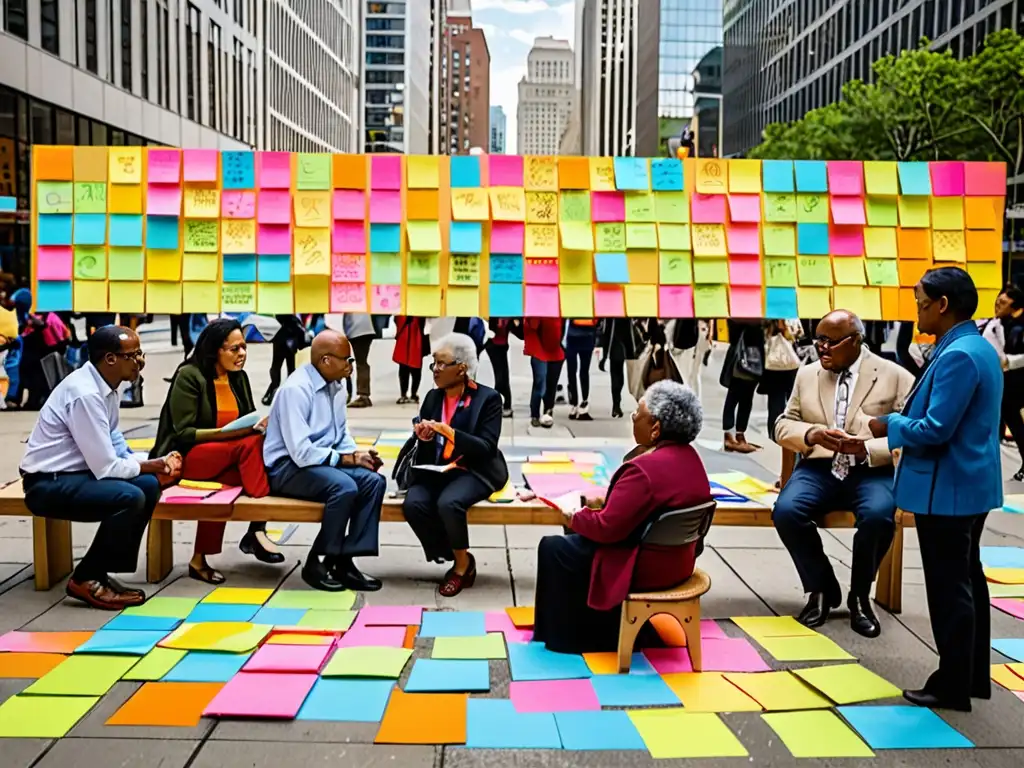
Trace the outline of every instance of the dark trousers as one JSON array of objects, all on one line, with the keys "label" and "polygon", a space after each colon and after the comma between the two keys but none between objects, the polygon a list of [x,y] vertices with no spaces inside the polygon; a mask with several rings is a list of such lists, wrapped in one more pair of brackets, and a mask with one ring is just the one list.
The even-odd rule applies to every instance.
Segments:
[{"label": "dark trousers", "polygon": [[775,438],[775,422],[785,411],[795,382],[796,370],[791,371],[766,371],[761,381],[761,390],[767,394],[768,406],[768,436],[774,442]]},{"label": "dark trousers", "polygon": [[403,511],[407,521],[421,543],[428,562],[449,561],[454,559],[453,550],[465,550],[469,548],[467,513],[472,506],[487,499],[492,492],[484,482],[471,473],[461,470],[451,470],[446,473],[416,472],[414,484],[409,487],[403,503]]},{"label": "dark trousers", "polygon": [[281,365],[285,365],[289,376],[294,372],[296,365],[296,352],[294,346],[289,346],[289,341],[282,332],[280,340],[277,335],[272,341],[272,361],[270,367],[270,387],[276,390],[281,385]]},{"label": "dark trousers", "polygon": [[177,336],[180,334],[185,356],[191,354],[194,344],[191,334],[191,314],[180,314],[171,316],[171,339],[172,345],[176,345],[177,341]]},{"label": "dark trousers", "polygon": [[399,376],[400,392],[403,397],[407,395],[414,397],[418,396],[418,391],[421,380],[422,368],[414,368],[403,364],[399,364]]},{"label": "dark trousers", "polygon": [[926,690],[948,701],[965,702],[972,696],[981,697],[988,695],[991,690],[989,662],[991,634],[988,588],[980,557],[980,541],[987,515],[965,516],[941,516],[928,514],[915,516],[921,554],[931,624],[939,659],[939,669],[930,676],[925,686]]},{"label": "dark trousers", "polygon": [[609,356],[608,366],[610,377],[612,401],[613,409],[621,410],[621,402],[622,392],[625,382],[625,357],[613,356]]},{"label": "dark trousers", "polygon": [[564,364],[564,360],[547,362],[547,371],[545,381],[545,389],[543,398],[544,410],[547,414],[553,412],[557,396],[558,384]]},{"label": "dark trousers", "polygon": [[484,348],[491,362],[495,381],[495,389],[503,398],[504,407],[509,410],[512,406],[512,399],[510,387],[510,376],[508,355],[509,349],[507,345],[488,342]]},{"label": "dark trousers", "polygon": [[748,426],[755,392],[758,384],[757,380],[748,380],[733,376],[727,389],[723,410],[723,430],[727,432],[735,430],[740,433],[745,432]]},{"label": "dark trousers", "polygon": [[89,548],[71,576],[76,581],[105,580],[108,573],[133,573],[137,567],[139,550],[145,530],[162,492],[156,475],[141,475],[130,480],[98,479],[89,471],[77,472],[37,474],[24,476],[25,504],[33,515],[77,522],[99,522],[99,527]]},{"label": "dark trousers", "polygon": [[268,470],[271,492],[278,495],[322,503],[325,507],[320,530],[311,549],[311,556],[323,556],[327,558],[373,556],[378,554],[381,507],[388,483],[383,475],[361,467],[340,468],[327,466],[299,467],[286,456]]},{"label": "dark trousers", "polygon": [[[1019,392],[1016,388],[1010,389],[1004,388],[1002,407],[1002,419],[1012,436],[1022,460],[1024,466],[1024,420],[1021,415],[1021,410],[1024,406],[1024,392]],[[1015,382],[1011,386],[1007,380],[1007,385],[1014,387],[1020,386]]]},{"label": "dark trousers", "polygon": [[[360,397],[370,397],[371,391],[371,370],[368,358],[371,345],[375,337],[370,335],[349,340],[356,363],[356,394]],[[350,396],[352,392],[351,382],[349,379],[347,390]]]},{"label": "dark trousers", "polygon": [[557,381],[561,368],[561,363],[551,363],[531,357],[532,386],[531,390],[530,409],[531,418],[539,418],[541,414],[541,408],[543,404],[545,410],[553,409],[557,386]]},{"label": "dark trousers", "polygon": [[[566,362],[568,369],[568,392],[570,405],[575,406],[589,401],[590,385],[589,369],[594,350],[593,345],[586,348],[566,348]],[[577,375],[579,383],[579,393],[577,389]]]},{"label": "dark trousers", "polygon": [[791,477],[780,493],[773,512],[774,526],[794,561],[805,592],[823,592],[835,599],[841,598],[841,590],[831,565],[824,551],[816,522],[826,512],[843,509],[852,510],[856,517],[856,532],[854,537],[851,571],[851,593],[867,597],[881,561],[888,550],[893,539],[895,510],[892,467],[871,468],[864,466],[852,467],[847,478],[841,481],[831,474],[831,459],[805,459],[798,463]]}]

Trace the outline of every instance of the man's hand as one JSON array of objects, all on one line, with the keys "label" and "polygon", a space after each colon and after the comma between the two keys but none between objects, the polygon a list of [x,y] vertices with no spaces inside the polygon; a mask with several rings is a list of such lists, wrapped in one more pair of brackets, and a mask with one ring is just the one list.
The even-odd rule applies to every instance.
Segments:
[{"label": "man's hand", "polygon": [[841,440],[838,452],[852,456],[859,462],[863,462],[867,457],[867,449],[863,439],[849,436],[844,436]]},{"label": "man's hand", "polygon": [[846,433],[842,430],[836,429],[829,429],[818,426],[809,430],[805,438],[806,444],[820,446],[827,450],[834,452],[840,452],[841,441],[846,437]]},{"label": "man's hand", "polygon": [[371,471],[376,471],[380,465],[378,464],[379,458],[372,453],[359,451],[354,454],[353,455],[354,466],[365,468]]},{"label": "man's hand", "polygon": [[373,462],[373,467],[374,471],[379,470],[383,465],[383,461],[380,457],[377,451],[373,448],[369,448],[367,452]]},{"label": "man's hand", "polygon": [[180,464],[169,460],[169,457],[161,457],[140,462],[140,472],[143,474],[149,474],[163,476],[173,478],[180,475]]},{"label": "man's hand", "polygon": [[265,434],[268,425],[269,419],[269,414],[263,417],[253,428],[255,432]]},{"label": "man's hand", "polygon": [[419,440],[424,441],[432,441],[434,434],[434,432],[431,421],[422,421],[414,425],[414,433]]},{"label": "man's hand", "polygon": [[176,451],[173,451],[164,457],[167,463],[173,472],[180,472],[183,466],[183,458],[180,453]]},{"label": "man's hand", "polygon": [[868,427],[872,435],[877,438],[882,437],[886,437],[888,433],[888,428],[887,421],[873,417],[868,423]]}]

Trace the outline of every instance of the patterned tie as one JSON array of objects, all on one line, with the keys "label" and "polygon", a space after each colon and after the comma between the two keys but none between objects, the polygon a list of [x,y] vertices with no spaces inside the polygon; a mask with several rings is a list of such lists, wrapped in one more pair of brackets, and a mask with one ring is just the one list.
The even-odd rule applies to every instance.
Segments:
[{"label": "patterned tie", "polygon": [[[837,396],[835,410],[835,429],[845,429],[846,419],[850,396],[850,373],[848,369],[840,373],[837,385]],[[852,458],[847,454],[835,453],[832,464],[832,475],[838,479],[843,480],[848,476]]]}]

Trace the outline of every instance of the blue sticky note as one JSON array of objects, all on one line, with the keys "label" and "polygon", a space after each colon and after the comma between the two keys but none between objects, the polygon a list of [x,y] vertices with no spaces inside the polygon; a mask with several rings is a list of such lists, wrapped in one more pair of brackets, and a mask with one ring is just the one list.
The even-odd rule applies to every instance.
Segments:
[{"label": "blue sticky note", "polygon": [[103,626],[103,631],[116,630],[123,630],[136,632],[143,631],[161,631],[165,633],[174,629],[181,623],[181,619],[170,617],[141,616],[126,614],[119,614]]},{"label": "blue sticky note", "polygon": [[84,643],[76,648],[75,653],[115,654],[133,656],[143,656],[153,649],[160,640],[164,639],[167,635],[167,631],[132,631],[110,630],[105,628],[96,632]]},{"label": "blue sticky note", "polygon": [[489,308],[491,317],[508,318],[522,317],[524,313],[524,300],[523,285],[519,283],[492,283],[489,287]]},{"label": "blue sticky note", "polygon": [[590,679],[602,707],[666,706],[679,705],[680,701],[659,675],[616,675],[596,675]]},{"label": "blue sticky note", "polygon": [[676,158],[656,158],[651,161],[651,175],[653,191],[682,191],[684,187],[684,171],[682,161]]},{"label": "blue sticky note", "polygon": [[249,622],[259,609],[259,605],[224,604],[210,603],[199,603],[185,620],[190,623],[211,622]]},{"label": "blue sticky note", "polygon": [[484,612],[452,612],[430,611],[423,613],[421,626],[419,634],[420,637],[458,637],[481,636],[486,635]]},{"label": "blue sticky note", "polygon": [[250,283],[257,281],[257,256],[249,254],[224,254],[223,259],[223,282]]},{"label": "blue sticky note", "polygon": [[254,153],[250,151],[221,151],[223,189],[250,189],[255,188]]},{"label": "blue sticky note", "polygon": [[487,660],[448,660],[421,658],[416,660],[404,688],[405,692],[486,692],[490,690],[489,667]]},{"label": "blue sticky note", "polygon": [[615,181],[617,190],[648,190],[650,186],[647,158],[625,157],[615,157],[614,162]]},{"label": "blue sticky note", "polygon": [[190,651],[163,677],[161,681],[174,682],[227,682],[239,672],[249,658],[251,654],[247,653],[240,654],[194,651]]},{"label": "blue sticky note", "polygon": [[106,243],[106,228],[107,216],[103,214],[93,214],[74,214],[74,220],[73,243],[79,245],[102,245]]},{"label": "blue sticky note", "polygon": [[309,693],[296,717],[297,720],[304,720],[338,722],[380,722],[382,718],[395,683],[391,680],[349,679],[341,678],[319,678]]},{"label": "blue sticky note", "polygon": [[975,745],[930,709],[901,705],[884,706],[842,706],[837,708],[838,713],[856,730],[872,749],[942,749],[971,748]]},{"label": "blue sticky note", "polygon": [[829,234],[828,225],[823,223],[798,223],[798,254],[803,255],[829,255]]},{"label": "blue sticky note", "polygon": [[68,214],[39,214],[38,218],[37,233],[37,243],[42,246],[57,245],[72,245],[72,216]]},{"label": "blue sticky note", "polygon": [[922,195],[926,196],[931,194],[931,179],[929,166],[928,162],[898,162],[897,167],[901,195]]},{"label": "blue sticky note", "polygon": [[827,175],[827,167],[825,161],[818,161],[796,160],[794,164],[796,179],[796,189],[800,192],[828,192]]},{"label": "blue sticky note", "polygon": [[146,216],[146,247],[152,249],[163,249],[176,250],[179,246],[179,221],[177,216]]},{"label": "blue sticky note", "polygon": [[645,750],[646,746],[625,710],[612,711],[601,711],[559,712],[554,715],[563,748],[567,750]]},{"label": "blue sticky note", "polygon": [[286,254],[278,255],[271,255],[259,254],[258,259],[258,282],[265,282],[286,283],[291,281],[291,271],[290,256]]},{"label": "blue sticky note", "polygon": [[458,155],[450,157],[450,188],[475,188],[481,186],[481,175],[479,157]]},{"label": "blue sticky note", "polygon": [[401,250],[401,225],[397,224],[388,224],[370,223],[370,251],[376,253],[399,253]]},{"label": "blue sticky note", "polygon": [[[262,607],[251,620],[253,624],[258,624],[287,627],[295,627],[307,612],[307,609],[296,609],[284,608]],[[261,275],[260,281],[266,281]]]},{"label": "blue sticky note", "polygon": [[543,643],[533,642],[529,643],[508,643],[508,655],[513,681],[575,679],[584,679],[594,677],[581,655],[561,654],[547,650]]},{"label": "blue sticky note", "polygon": [[482,250],[482,224],[478,222],[452,221],[450,232],[450,249],[451,253],[470,254],[479,254]]},{"label": "blue sticky note", "polygon": [[16,212],[17,208],[17,200],[15,197],[7,196],[0,196],[0,211],[5,213]]},{"label": "blue sticky note", "polygon": [[561,743],[554,717],[551,713],[518,713],[510,700],[498,699],[484,699],[474,698],[467,701],[466,748],[501,749],[561,749]]},{"label": "blue sticky note", "polygon": [[[37,282],[35,311],[70,311],[73,307],[72,281],[47,281],[41,280]],[[519,315],[523,314],[520,310]]]},{"label": "blue sticky note", "polygon": [[138,247],[143,246],[143,220],[140,214],[112,214],[109,218],[109,244],[113,246]]},{"label": "blue sticky note", "polygon": [[630,282],[628,263],[626,253],[596,253],[595,258],[595,269],[598,283],[611,283],[618,284]]},{"label": "blue sticky note", "polygon": [[1024,661],[1024,639],[997,639],[992,641],[992,648],[1003,655],[1012,659],[1016,662],[1020,662]]},{"label": "blue sticky note", "polygon": [[799,317],[797,309],[797,296],[795,288],[783,287],[767,287],[766,292],[766,299],[765,310],[767,318],[776,318],[781,319]]},{"label": "blue sticky note", "polygon": [[1024,568],[1024,548],[1016,547],[983,546],[980,552],[981,560],[985,567],[992,568]]},{"label": "blue sticky note", "polygon": [[763,187],[765,192],[787,192],[791,193],[795,191],[794,182],[794,172],[793,161],[785,160],[763,160],[762,165],[762,171]]},{"label": "blue sticky note", "polygon": [[490,258],[490,282],[507,283],[522,283],[524,274],[523,257],[517,254],[492,254]]}]

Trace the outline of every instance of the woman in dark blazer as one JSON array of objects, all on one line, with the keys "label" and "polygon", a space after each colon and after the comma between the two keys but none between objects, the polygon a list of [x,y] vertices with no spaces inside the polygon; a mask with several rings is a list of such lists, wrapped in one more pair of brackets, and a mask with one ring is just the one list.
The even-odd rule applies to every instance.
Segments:
[{"label": "woman in dark blazer", "polygon": [[[243,488],[248,495],[261,498],[270,492],[262,455],[262,423],[225,432],[221,428],[255,411],[252,393],[244,367],[248,352],[241,325],[234,319],[222,318],[209,323],[200,334],[192,353],[175,371],[160,417],[157,435],[151,456],[161,456],[176,450],[184,457],[181,478],[200,481],[214,481]],[[224,583],[224,576],[207,564],[206,556],[221,553],[226,522],[198,522],[194,554],[189,566],[189,576],[213,584]],[[252,523],[239,545],[241,550],[267,563],[283,563],[283,556],[265,536],[266,523]]]},{"label": "woman in dark blazer", "polygon": [[562,653],[607,652],[617,648],[622,603],[631,591],[648,591],[674,588],[693,574],[697,542],[680,547],[640,545],[643,528],[661,513],[711,502],[710,486],[703,463],[691,444],[701,429],[702,413],[699,400],[690,388],[673,381],[660,381],[648,388],[633,416],[633,434],[641,452],[622,464],[612,477],[604,503],[598,509],[595,501],[580,510],[564,510],[569,535],[543,537],[538,549],[534,641],[543,642],[549,650]]},{"label": "woman in dark blazer", "polygon": [[[476,344],[468,336],[452,333],[437,344],[431,365],[435,386],[424,398],[413,430],[418,441],[414,460],[413,479],[404,501],[404,515],[423,546],[427,560],[440,563],[454,561],[438,591],[443,597],[453,597],[474,584],[476,576],[475,558],[469,551],[467,510],[506,486],[509,471],[498,446],[502,423],[502,398],[495,390],[477,383],[474,378],[477,366]],[[416,469],[414,465],[428,466],[432,469]]]}]

